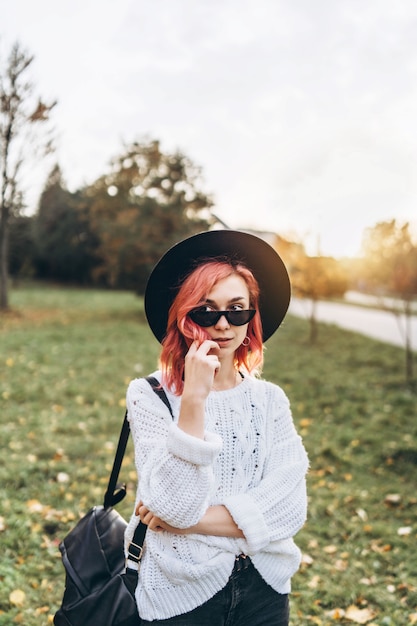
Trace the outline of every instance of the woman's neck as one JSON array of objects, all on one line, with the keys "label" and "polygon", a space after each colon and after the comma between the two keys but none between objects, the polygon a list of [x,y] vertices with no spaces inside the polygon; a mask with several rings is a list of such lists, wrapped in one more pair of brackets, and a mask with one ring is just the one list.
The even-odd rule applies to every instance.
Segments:
[{"label": "woman's neck", "polygon": [[215,376],[212,388],[215,391],[220,391],[234,388],[236,386],[242,381],[242,378],[238,371],[234,367],[226,372],[221,368]]}]

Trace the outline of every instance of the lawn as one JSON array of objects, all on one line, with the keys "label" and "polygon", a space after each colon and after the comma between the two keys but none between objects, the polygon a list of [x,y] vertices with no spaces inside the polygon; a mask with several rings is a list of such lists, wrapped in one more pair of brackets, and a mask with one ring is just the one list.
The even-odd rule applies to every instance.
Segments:
[{"label": "lawn", "polygon": [[[159,348],[145,322],[142,301],[131,293],[35,287],[22,287],[11,291],[12,312],[0,317],[0,432],[2,451],[0,462],[0,625],[22,624],[29,626],[49,625],[63,595],[64,573],[57,544],[93,504],[101,503],[124,413],[124,395],[128,380],[154,370]],[[293,579],[291,626],[354,624],[389,626],[417,624],[417,444],[416,395],[404,386],[403,351],[327,325],[320,325],[317,344],[308,345],[308,322],[289,316],[280,330],[267,344],[264,376],[280,384],[290,397],[295,421],[310,456],[308,522],[296,539],[304,554],[301,570]],[[129,486],[127,498],[117,509],[127,517],[133,505],[135,478],[132,450],[130,443],[121,474]]]}]

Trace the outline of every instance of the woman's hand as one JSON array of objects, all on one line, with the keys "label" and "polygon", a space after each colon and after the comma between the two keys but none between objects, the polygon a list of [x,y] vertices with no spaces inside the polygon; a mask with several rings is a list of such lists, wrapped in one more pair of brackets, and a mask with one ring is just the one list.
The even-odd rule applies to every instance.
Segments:
[{"label": "woman's hand", "polygon": [[218,356],[220,349],[216,342],[207,339],[200,344],[196,340],[192,343],[185,357],[184,370],[184,388],[183,395],[189,392],[195,397],[201,398],[205,400],[212,388],[215,375],[220,368],[220,361]]},{"label": "woman's hand", "polygon": [[176,534],[186,534],[187,529],[178,529],[171,526],[156,516],[140,501],[136,507],[135,514],[140,517],[141,522],[148,526],[148,529],[157,532],[164,531]]},{"label": "woman's hand", "polygon": [[205,404],[207,398],[212,388],[214,377],[220,366],[218,355],[220,348],[216,342],[210,340],[206,340],[199,344],[196,340],[192,343],[185,358],[184,379],[184,386],[181,398],[181,405],[178,422],[178,427],[187,433],[197,438],[204,439],[204,426]]}]

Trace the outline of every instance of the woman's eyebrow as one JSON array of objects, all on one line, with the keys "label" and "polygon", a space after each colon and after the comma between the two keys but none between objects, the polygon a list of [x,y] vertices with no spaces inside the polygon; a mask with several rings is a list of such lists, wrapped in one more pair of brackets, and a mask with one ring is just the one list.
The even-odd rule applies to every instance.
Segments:
[{"label": "woman's eyebrow", "polygon": [[[228,304],[231,304],[240,302],[245,301],[245,296],[240,296],[242,297],[235,297],[229,300],[228,299]],[[207,304],[215,304],[217,303],[213,300],[208,298],[203,301]]]}]

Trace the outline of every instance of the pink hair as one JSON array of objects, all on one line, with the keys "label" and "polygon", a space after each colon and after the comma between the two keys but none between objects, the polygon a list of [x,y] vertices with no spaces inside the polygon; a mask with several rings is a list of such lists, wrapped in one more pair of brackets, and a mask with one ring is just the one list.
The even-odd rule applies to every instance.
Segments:
[{"label": "pink hair", "polygon": [[169,310],[167,329],[162,345],[160,360],[164,383],[178,395],[181,395],[183,388],[184,360],[189,347],[194,340],[203,341],[208,338],[208,333],[196,324],[188,317],[188,313],[199,305],[207,296],[217,282],[230,276],[236,274],[244,279],[249,291],[250,303],[250,308],[255,308],[257,312],[248,325],[247,336],[251,339],[248,346],[240,345],[235,354],[235,362],[236,368],[251,373],[261,369],[263,362],[262,322],[258,309],[259,297],[259,286],[251,271],[240,263],[236,264],[229,261],[216,260],[203,263],[190,273],[181,286]]}]

